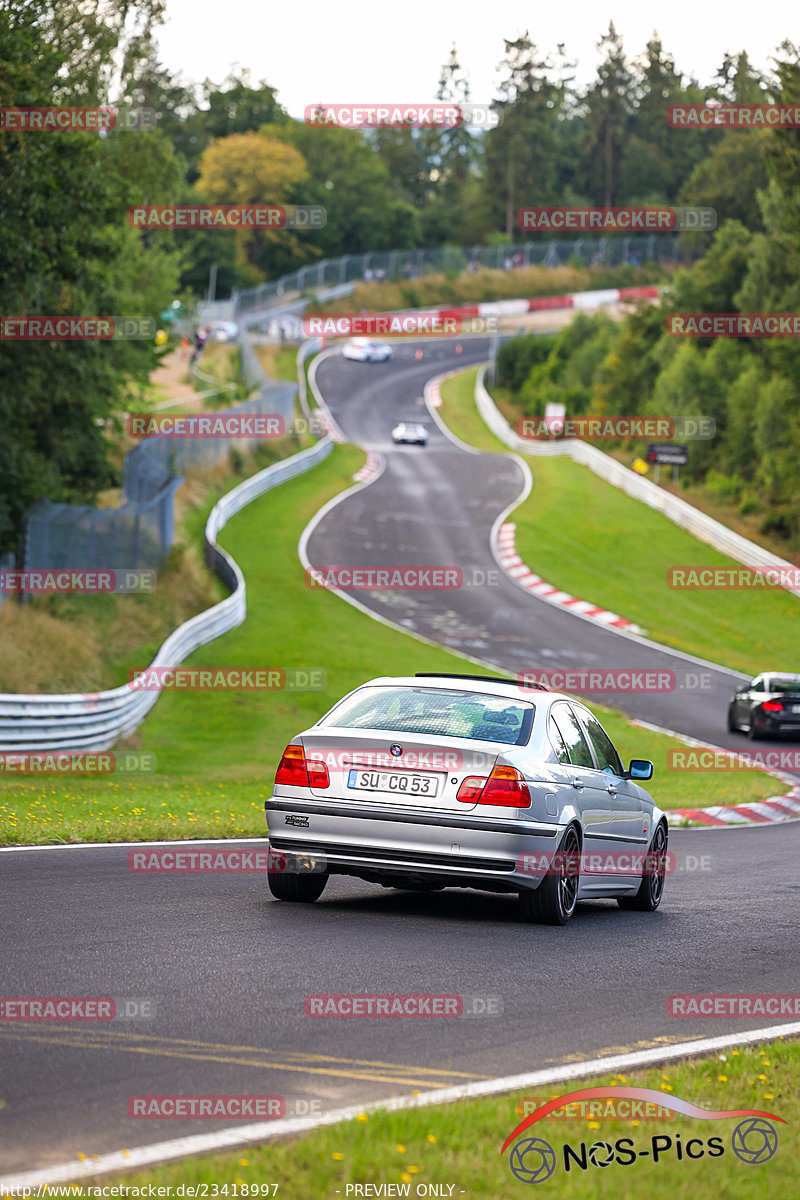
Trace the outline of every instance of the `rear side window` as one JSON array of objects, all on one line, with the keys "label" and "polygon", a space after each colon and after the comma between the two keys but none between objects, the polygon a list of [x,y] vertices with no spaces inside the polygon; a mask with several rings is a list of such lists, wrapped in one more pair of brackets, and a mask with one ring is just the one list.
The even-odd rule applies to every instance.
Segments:
[{"label": "rear side window", "polygon": [[751,686],[751,690],[755,692],[765,692],[765,686],[763,678],[760,677],[753,681]]},{"label": "rear side window", "polygon": [[800,693],[800,679],[796,678],[790,678],[772,677],[770,681],[770,691],[774,692],[793,693],[793,694]]},{"label": "rear side window", "polygon": [[563,738],[554,720],[551,715],[549,726],[549,738],[559,763],[566,764],[570,764],[570,756]]},{"label": "rear side window", "polygon": [[600,770],[619,776],[623,775],[622,763],[614,746],[607,734],[595,717],[587,709],[581,708],[578,711],[587,730],[595,752]]},{"label": "rear side window", "polygon": [[569,754],[569,760],[573,765],[595,769],[595,764],[590,749],[580,725],[574,714],[565,702],[554,706],[551,719],[561,736]]}]

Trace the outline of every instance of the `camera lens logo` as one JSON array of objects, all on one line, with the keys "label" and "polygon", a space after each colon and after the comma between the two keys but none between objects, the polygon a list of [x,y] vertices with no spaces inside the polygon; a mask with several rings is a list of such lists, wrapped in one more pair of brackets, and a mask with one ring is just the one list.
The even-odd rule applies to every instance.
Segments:
[{"label": "camera lens logo", "polygon": [[589,1150],[589,1159],[594,1166],[599,1167],[604,1167],[610,1165],[614,1159],[614,1148],[610,1143],[601,1141],[593,1144]]},{"label": "camera lens logo", "polygon": [[556,1164],[555,1151],[549,1143],[540,1138],[530,1138],[516,1144],[511,1151],[509,1162],[510,1170],[518,1180],[524,1183],[538,1183],[546,1180],[553,1174]]},{"label": "camera lens logo", "polygon": [[754,1117],[740,1122],[733,1131],[731,1138],[731,1146],[734,1153],[740,1160],[751,1165],[759,1165],[769,1160],[776,1153],[778,1141],[774,1126],[762,1118]]}]

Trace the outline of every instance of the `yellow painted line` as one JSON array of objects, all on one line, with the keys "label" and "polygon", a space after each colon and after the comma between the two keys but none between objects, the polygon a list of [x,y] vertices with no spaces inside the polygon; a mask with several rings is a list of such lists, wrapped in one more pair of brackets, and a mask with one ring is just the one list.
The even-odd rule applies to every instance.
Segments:
[{"label": "yellow painted line", "polygon": [[[654,1048],[665,1045],[675,1044],[688,1040],[685,1034],[677,1034],[673,1035],[661,1035],[648,1039],[643,1039],[627,1045],[613,1046],[605,1048],[595,1052],[577,1052],[561,1057],[544,1060],[544,1062],[558,1064],[565,1063],[574,1063],[631,1053],[644,1049]],[[701,1034],[694,1035],[699,1038]]]},{"label": "yellow painted line", "polygon": [[[386,1083],[393,1084],[399,1083],[417,1087],[432,1088],[440,1081],[436,1078],[424,1079],[397,1074],[383,1074],[376,1071],[325,1068],[308,1064],[294,1064],[265,1060],[257,1060],[231,1055],[193,1053],[188,1051],[157,1046],[139,1046],[131,1044],[116,1044],[112,1041],[92,1040],[89,1035],[65,1039],[43,1033],[35,1034],[25,1032],[16,1034],[17,1040],[70,1047],[126,1052],[194,1061],[216,1062],[258,1068]],[[14,1041],[15,1035],[9,1031],[0,1031],[0,1038]],[[435,1076],[436,1072],[428,1072]],[[440,1075],[448,1074],[443,1071]]]},{"label": "yellow painted line", "polygon": [[[186,1039],[109,1029],[98,1027],[89,1034],[73,1025],[55,1023],[49,1025],[55,1032],[78,1036],[90,1036],[96,1039],[106,1036],[111,1044],[114,1039],[135,1039],[140,1042],[165,1043],[170,1046],[185,1046],[190,1048],[261,1054],[277,1053],[268,1048],[259,1046],[210,1043],[193,1039]],[[301,1062],[344,1063],[349,1065],[419,1072],[426,1074],[472,1079],[482,1079],[486,1076],[440,1068],[427,1068],[414,1064],[401,1064],[379,1060],[364,1060],[287,1050],[279,1052],[286,1057],[287,1061]],[[15,1026],[33,1032],[42,1033],[42,1022],[15,1022]],[[11,1026],[1,1026],[0,1032],[12,1033]]]}]

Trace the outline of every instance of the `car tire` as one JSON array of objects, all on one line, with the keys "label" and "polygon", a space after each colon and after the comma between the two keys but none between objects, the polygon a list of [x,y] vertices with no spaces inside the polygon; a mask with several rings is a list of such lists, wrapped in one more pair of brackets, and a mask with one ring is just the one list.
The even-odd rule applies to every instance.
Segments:
[{"label": "car tire", "polygon": [[[644,872],[637,894],[617,898],[618,907],[627,910],[653,912],[659,907],[663,895],[666,866],[666,862],[662,871]],[[648,851],[648,855],[666,854],[668,842],[668,831],[664,823],[659,823]]]},{"label": "car tire", "polygon": [[547,874],[536,889],[519,891],[519,900],[522,917],[525,922],[552,925],[564,925],[571,919],[576,905],[579,876],[580,843],[577,829],[572,825],[567,829],[557,853],[560,870]]},{"label": "car tire", "polygon": [[274,898],[284,901],[303,903],[313,903],[318,899],[324,890],[329,878],[328,872],[300,874],[283,870],[275,870],[268,868],[267,875],[269,888]]},{"label": "car tire", "polygon": [[732,711],[729,707],[727,718],[727,728],[728,732],[733,733],[738,732],[738,727],[733,718]]},{"label": "car tire", "polygon": [[761,736],[761,732],[757,728],[755,717],[751,714],[750,724],[747,730],[747,737],[751,740],[760,740]]}]

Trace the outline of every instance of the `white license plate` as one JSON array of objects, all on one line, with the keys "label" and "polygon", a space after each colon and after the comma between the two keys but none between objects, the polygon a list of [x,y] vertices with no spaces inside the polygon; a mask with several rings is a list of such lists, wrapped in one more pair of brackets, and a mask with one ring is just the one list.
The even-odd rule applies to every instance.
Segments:
[{"label": "white license plate", "polygon": [[790,710],[794,713],[800,713],[800,704],[796,705],[792,705]]},{"label": "white license plate", "polygon": [[436,797],[439,782],[436,776],[432,775],[407,772],[382,772],[378,771],[350,769],[348,772],[347,787],[362,790],[388,792],[401,795]]}]

